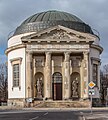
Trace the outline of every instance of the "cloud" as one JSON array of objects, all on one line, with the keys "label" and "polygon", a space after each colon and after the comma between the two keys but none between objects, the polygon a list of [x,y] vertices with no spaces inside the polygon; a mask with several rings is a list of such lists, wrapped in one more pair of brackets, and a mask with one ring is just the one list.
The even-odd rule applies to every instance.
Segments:
[{"label": "cloud", "polygon": [[85,23],[89,24],[91,27],[95,29],[100,33],[101,43],[104,48],[104,51],[102,57],[105,57],[101,59],[104,61],[108,58],[107,55],[108,49],[107,45],[108,45],[107,37],[108,32],[108,17],[107,13],[108,9],[107,4],[108,6],[108,0],[38,0],[9,0],[11,1],[4,0],[0,0],[0,47],[2,50],[6,49],[7,44],[8,34],[12,31],[18,26],[27,18],[32,15],[38,12],[40,12],[48,10],[56,10],[65,11],[73,14],[77,16],[82,19]]}]

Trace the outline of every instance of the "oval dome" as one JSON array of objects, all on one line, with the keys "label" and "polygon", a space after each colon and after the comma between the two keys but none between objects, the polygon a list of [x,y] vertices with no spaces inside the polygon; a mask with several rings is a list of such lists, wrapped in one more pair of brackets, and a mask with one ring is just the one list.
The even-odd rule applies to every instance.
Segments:
[{"label": "oval dome", "polygon": [[89,25],[85,24],[82,20],[77,17],[76,16],[69,13],[59,11],[51,10],[53,11],[49,11],[38,13],[36,14],[31,16],[28,18],[18,27],[17,28],[14,34],[15,35],[31,32],[36,32],[50,27],[53,26],[59,25],[70,28],[71,29],[72,29],[83,32],[88,33],[94,34],[93,33]]}]

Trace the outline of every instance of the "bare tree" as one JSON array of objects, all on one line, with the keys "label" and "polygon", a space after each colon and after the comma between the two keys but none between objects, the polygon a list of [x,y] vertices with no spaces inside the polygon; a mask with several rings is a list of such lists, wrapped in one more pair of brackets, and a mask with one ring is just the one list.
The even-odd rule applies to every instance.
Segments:
[{"label": "bare tree", "polygon": [[101,97],[102,103],[105,103],[106,101],[107,95],[108,81],[108,64],[103,66],[103,70],[101,70],[100,74],[101,76],[100,75],[101,81]]},{"label": "bare tree", "polygon": [[6,63],[0,63],[0,100],[5,100],[3,101],[7,100],[8,93],[7,92],[7,67]]},{"label": "bare tree", "polygon": [[105,72],[108,73],[108,64],[106,65],[103,66]]}]

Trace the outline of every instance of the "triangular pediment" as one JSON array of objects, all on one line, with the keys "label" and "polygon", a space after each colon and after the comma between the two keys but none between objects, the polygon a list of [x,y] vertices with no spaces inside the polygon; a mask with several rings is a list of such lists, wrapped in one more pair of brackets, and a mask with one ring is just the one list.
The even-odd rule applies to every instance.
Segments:
[{"label": "triangular pediment", "polygon": [[93,41],[95,39],[94,36],[89,34],[76,31],[59,25],[58,26],[52,27],[41,31],[36,33],[34,33],[30,35],[22,37],[22,40],[25,41],[30,40],[28,41],[32,40],[31,41],[35,40],[36,42],[37,38],[39,41],[39,39],[56,40],[58,41],[61,40],[59,41],[63,40],[67,40],[71,41],[74,40],[79,41],[84,40],[82,41],[86,40],[84,41],[88,40],[92,40]]}]

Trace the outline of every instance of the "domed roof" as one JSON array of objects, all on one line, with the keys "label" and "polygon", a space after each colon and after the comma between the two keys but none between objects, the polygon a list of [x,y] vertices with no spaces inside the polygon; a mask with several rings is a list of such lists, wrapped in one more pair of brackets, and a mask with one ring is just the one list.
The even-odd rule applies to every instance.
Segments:
[{"label": "domed roof", "polygon": [[59,11],[51,10],[53,11],[48,11],[35,14],[26,19],[16,30],[14,34],[15,35],[16,35],[29,32],[35,32],[48,28],[52,26],[61,25],[65,27],[66,27],[79,31],[93,34],[92,30],[91,30],[90,26],[89,26],[86,24],[80,19],[74,15],[73,15],[69,13]]},{"label": "domed roof", "polygon": [[34,15],[33,15],[24,21],[22,24],[32,23],[35,22],[50,21],[68,21],[79,22],[83,23],[82,20],[81,20],[77,17],[71,14],[65,12],[57,11],[48,11],[44,12],[38,13]]}]

